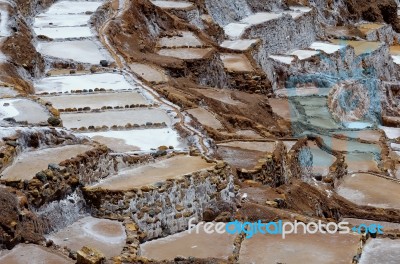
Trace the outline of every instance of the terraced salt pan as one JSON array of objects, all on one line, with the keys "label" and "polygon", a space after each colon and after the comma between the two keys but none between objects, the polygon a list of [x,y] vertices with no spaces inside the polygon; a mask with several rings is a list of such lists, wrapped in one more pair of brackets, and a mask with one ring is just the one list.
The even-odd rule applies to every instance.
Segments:
[{"label": "terraced salt pan", "polygon": [[315,42],[310,45],[311,50],[312,49],[317,50],[321,50],[328,54],[332,54],[338,51],[344,47],[345,46],[321,42]]},{"label": "terraced salt pan", "polygon": [[84,133],[83,135],[90,137],[94,140],[106,145],[111,149],[117,152],[144,151],[149,151],[152,149],[156,149],[160,146],[173,146],[175,150],[183,150],[187,147],[184,141],[180,139],[180,137],[175,130],[173,130],[170,128],[161,128],[159,129],[140,129],[125,131],[112,131],[102,132]]},{"label": "terraced salt pan", "polygon": [[215,116],[205,109],[203,108],[193,108],[195,109],[190,109],[186,111],[188,113],[198,120],[201,124],[211,127],[215,129],[223,129],[223,125],[221,123]]},{"label": "terraced salt pan", "polygon": [[86,39],[84,40],[76,40],[56,42],[57,41],[49,42],[42,42],[38,44],[37,50],[44,55],[67,60],[72,60],[83,63],[95,64],[99,64],[100,60],[111,60],[111,56],[104,50],[100,50],[99,46],[95,42],[91,40]]},{"label": "terraced salt pan", "polygon": [[29,180],[33,178],[37,172],[47,169],[49,164],[58,164],[63,161],[69,159],[87,151],[93,148],[92,146],[84,145],[68,145],[66,146],[22,152],[15,160],[12,165],[6,168],[1,174],[1,179],[6,180]]},{"label": "terraced salt pan", "polygon": [[52,252],[46,248],[41,247],[37,245],[29,244],[19,244],[11,250],[5,250],[0,253],[0,263],[15,264],[35,263],[58,264],[71,264],[76,262],[60,254]]},{"label": "terraced salt pan", "polygon": [[0,99],[0,120],[6,118],[14,118],[18,122],[26,121],[31,124],[35,124],[43,122],[47,122],[47,120],[50,116],[49,112],[45,108],[45,107],[33,101],[26,99]]},{"label": "terraced salt pan", "polygon": [[230,255],[231,255],[234,248],[233,243],[234,245],[235,236],[227,233],[219,234],[215,232],[212,234],[205,234],[203,225],[199,224],[199,228],[200,232],[198,234],[193,231],[191,233],[188,231],[181,232],[167,237],[150,241],[140,245],[141,255],[147,258],[160,261],[165,260],[172,260],[177,256],[204,258],[215,258],[227,260]]},{"label": "terraced salt pan", "polygon": [[362,32],[365,34],[367,34],[381,28],[385,26],[385,24],[373,23],[367,23],[363,24],[359,24],[357,28]]},{"label": "terraced salt pan", "polygon": [[301,60],[307,59],[320,53],[318,52],[320,51],[306,50],[296,50],[292,52],[287,55],[292,55],[296,56]]},{"label": "terraced salt pan", "polygon": [[370,53],[378,49],[382,44],[383,43],[378,42],[364,41],[359,41],[343,40],[335,39],[331,41],[333,42],[331,43],[342,45],[348,45],[353,47],[355,51],[355,55],[358,55],[356,56],[366,53]]},{"label": "terraced salt pan", "polygon": [[18,92],[15,90],[11,88],[7,87],[0,87],[0,98],[5,97],[11,96],[15,96],[18,95]]},{"label": "terraced salt pan", "polygon": [[334,138],[326,136],[321,136],[325,143],[327,145],[333,149],[337,151],[343,151],[352,152],[356,151],[363,152],[369,152],[380,153],[381,149],[378,145],[374,144],[362,143],[355,141],[351,141],[339,139]]},{"label": "terraced salt pan", "polygon": [[203,58],[213,50],[212,48],[204,48],[206,49],[198,48],[178,48],[174,49],[162,49],[157,52],[160,55],[165,56],[172,57],[185,60],[199,59]]},{"label": "terraced salt pan", "polygon": [[213,89],[209,88],[211,89],[192,89],[202,94],[207,97],[220,101],[226,104],[235,105],[243,105],[243,103],[237,100],[233,99],[231,95],[231,91],[226,89]]},{"label": "terraced salt pan", "polygon": [[229,71],[234,72],[250,72],[254,71],[254,70],[250,62],[247,57],[243,54],[232,54],[224,53],[219,55],[223,63],[225,68]]},{"label": "terraced salt pan", "polygon": [[168,77],[162,69],[144,64],[137,63],[133,63],[129,65],[130,68],[134,73],[148,82],[157,84],[160,83],[164,83],[168,81]]},{"label": "terraced salt pan", "polygon": [[297,112],[294,105],[288,100],[286,99],[269,98],[268,100],[273,112],[277,115],[288,121],[292,121],[298,118]]},{"label": "terraced salt pan", "polygon": [[400,200],[400,184],[396,182],[370,174],[360,173],[347,175],[337,189],[337,193],[350,201],[359,205],[367,205],[382,208],[391,208],[400,209],[399,198]]},{"label": "terraced salt pan", "polygon": [[260,41],[256,39],[241,39],[239,40],[226,40],[222,42],[220,46],[224,48],[229,48],[227,49],[235,50],[244,51],[249,49],[254,45]]},{"label": "terraced salt pan", "polygon": [[51,27],[68,27],[85,26],[87,25],[89,20],[90,20],[90,15],[81,14],[79,15],[63,15],[57,14],[59,15],[53,15],[44,13],[35,17],[35,19],[33,25],[34,28]]},{"label": "terraced salt pan", "polygon": [[230,165],[237,168],[252,169],[258,164],[258,161],[264,157],[265,153],[261,151],[251,150],[235,147],[229,147],[220,145],[217,149],[217,155],[226,162]]},{"label": "terraced salt pan", "polygon": [[293,61],[295,58],[292,56],[282,56],[276,55],[272,55],[268,57],[272,59],[273,59],[273,60],[281,62],[285,64],[289,64],[290,65]]},{"label": "terraced salt pan", "polygon": [[193,7],[193,4],[189,2],[181,1],[151,1],[153,4],[159,7],[167,9],[185,9]]},{"label": "terraced salt pan", "polygon": [[347,234],[304,234],[301,229],[298,234],[292,234],[282,239],[281,235],[265,235],[257,234],[249,239],[244,239],[240,250],[239,259],[239,263],[244,264],[250,263],[255,264],[296,263],[318,264],[322,263],[327,264],[346,264],[351,263],[354,255],[356,255],[360,237],[359,235]]},{"label": "terraced salt pan", "polygon": [[203,46],[203,42],[192,32],[188,31],[184,31],[182,32],[178,32],[178,36],[168,37],[164,37],[160,38],[157,44],[160,47],[174,48],[175,47],[199,47]]},{"label": "terraced salt pan", "polygon": [[385,133],[387,138],[388,137],[390,139],[395,139],[399,137],[400,137],[400,128],[388,127],[383,126],[379,126],[379,128],[383,130]]},{"label": "terraced salt pan", "polygon": [[164,181],[170,178],[175,178],[201,170],[213,167],[214,163],[208,163],[200,157],[196,156],[176,156],[171,158],[153,163],[130,169],[121,170],[118,175],[110,177],[97,184],[93,185],[93,189],[98,187],[109,190],[128,190],[133,188],[152,184],[158,182]]},{"label": "terraced salt pan", "polygon": [[282,15],[282,13],[277,13],[259,12],[261,13],[256,13],[245,18],[240,21],[241,22],[235,23],[231,23],[225,26],[224,29],[225,34],[231,39],[235,39],[239,38],[243,34],[246,29],[253,25],[256,25],[261,24],[274,19],[280,18]]},{"label": "terraced salt pan", "polygon": [[231,141],[233,142],[222,143],[218,144],[218,146],[231,147],[244,149],[248,150],[252,150],[264,152],[270,152],[270,153],[274,151],[276,143],[274,142],[270,142],[242,141]]},{"label": "terraced salt pan", "polygon": [[125,229],[121,222],[108,220],[109,219],[99,219],[88,216],[77,221],[71,225],[46,237],[53,241],[57,246],[66,247],[74,251],[80,250],[83,246],[87,246],[95,248],[101,251],[108,258],[120,255],[125,245],[126,236]]},{"label": "terraced salt pan", "polygon": [[308,145],[313,156],[313,160],[312,173],[315,175],[320,175],[325,176],[329,174],[329,169],[332,164],[336,161],[336,157],[326,152],[318,147],[314,141],[310,141],[309,140]]},{"label": "terraced salt pan", "polygon": [[399,263],[400,253],[400,240],[393,240],[389,238],[379,238],[375,239],[369,239],[363,249],[361,257],[358,264],[373,264],[380,263],[391,264],[395,264]]},{"label": "terraced salt pan", "polygon": [[143,125],[149,122],[156,123],[160,123],[165,122],[169,127],[171,124],[171,120],[165,111],[158,109],[136,109],[132,110],[112,111],[99,112],[99,113],[90,112],[88,113],[62,113],[61,118],[65,127],[70,129],[72,128],[76,128],[94,126],[101,126],[105,125],[109,127],[115,125],[120,126],[124,126],[129,123],[133,125],[134,124]]},{"label": "terraced salt pan", "polygon": [[346,154],[345,156],[345,160],[348,165],[348,173],[353,173],[361,171],[381,172],[376,161],[373,154],[371,153],[352,153],[350,154]]},{"label": "terraced salt pan", "polygon": [[50,14],[54,15],[69,14],[79,14],[87,12],[93,12],[104,3],[100,1],[78,1],[80,2],[74,1],[59,1],[51,5],[51,6],[45,13],[46,15],[50,15]]},{"label": "terraced salt pan", "polygon": [[329,88],[323,88],[312,86],[313,87],[308,87],[300,88],[302,87],[294,88],[287,88],[276,90],[275,89],[274,93],[279,96],[290,97],[294,97],[294,96],[298,97],[303,96],[311,96],[315,95],[322,96],[328,96],[331,89]]},{"label": "terraced salt pan", "polygon": [[381,132],[377,130],[362,130],[360,131],[344,131],[336,132],[333,134],[338,135],[343,135],[349,137],[349,138],[360,139],[373,142],[377,142],[379,141],[381,136],[382,136],[382,132]]},{"label": "terraced salt pan", "polygon": [[120,90],[134,88],[132,84],[127,81],[122,74],[114,73],[101,73],[99,74],[76,75],[64,76],[46,77],[33,84],[37,93],[41,93],[45,92],[50,93],[59,92],[57,93],[71,92],[71,90],[81,90],[86,89],[86,90],[98,88],[111,89],[116,90]]},{"label": "terraced salt pan", "polygon": [[58,109],[74,108],[78,108],[89,107],[93,109],[100,108],[104,106],[112,106],[110,107],[120,106],[125,107],[125,105],[140,104],[148,104],[147,100],[141,94],[134,91],[132,92],[126,92],[91,94],[81,94],[63,95],[47,97],[42,97],[43,100],[51,102],[54,107]]},{"label": "terraced salt pan", "polygon": [[58,27],[56,28],[44,27],[42,28],[34,28],[34,32],[38,35],[43,35],[50,38],[55,39],[77,38],[82,38],[94,36],[89,27]]}]

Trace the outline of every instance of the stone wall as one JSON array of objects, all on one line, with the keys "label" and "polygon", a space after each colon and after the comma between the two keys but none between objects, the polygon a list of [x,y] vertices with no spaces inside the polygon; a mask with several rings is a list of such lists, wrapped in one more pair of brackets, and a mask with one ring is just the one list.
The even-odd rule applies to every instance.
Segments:
[{"label": "stone wall", "polygon": [[222,27],[228,24],[242,19],[252,14],[252,11],[245,0],[223,0],[219,1],[213,0],[205,0],[205,5],[209,13],[217,24],[218,24]]},{"label": "stone wall", "polygon": [[286,154],[286,146],[281,142],[276,142],[275,150],[271,153],[266,153],[264,158],[259,160],[257,165],[251,170],[241,169],[237,171],[238,178],[243,179],[250,179],[272,187],[277,187],[283,184],[289,183],[291,177],[291,173],[288,166]]},{"label": "stone wall", "polygon": [[208,203],[216,201],[231,201],[235,195],[234,190],[233,177],[229,166],[224,163],[219,163],[214,168],[202,171],[195,172],[184,176],[157,183],[153,185],[134,188],[128,191],[109,191],[100,189],[86,188],[83,189],[84,195],[88,204],[92,206],[92,215],[103,218],[122,219],[125,217],[131,217],[137,224],[139,228],[143,233],[142,238],[143,241],[150,239],[167,236],[187,229],[189,219],[194,218],[201,222],[204,208]]},{"label": "stone wall", "polygon": [[56,200],[60,200],[67,195],[72,193],[78,186],[92,183],[107,176],[115,171],[117,166],[113,157],[109,155],[109,150],[104,145],[99,145],[93,149],[68,160],[64,161],[59,164],[49,164],[48,169],[39,172],[30,180],[1,180],[1,183],[18,189],[25,193],[28,199],[29,204],[37,208],[43,205]]}]

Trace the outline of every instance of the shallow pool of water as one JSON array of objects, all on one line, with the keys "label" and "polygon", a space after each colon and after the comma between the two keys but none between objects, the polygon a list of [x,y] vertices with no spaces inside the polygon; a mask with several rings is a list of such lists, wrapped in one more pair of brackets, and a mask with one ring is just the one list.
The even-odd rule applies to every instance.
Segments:
[{"label": "shallow pool of water", "polygon": [[214,163],[208,163],[200,157],[190,156],[175,156],[175,157],[141,166],[122,170],[115,176],[110,177],[97,184],[93,185],[93,189],[98,187],[109,190],[128,190],[133,188],[152,184],[164,181],[170,178],[176,178],[183,175],[188,174],[204,169],[213,167]]},{"label": "shallow pool of water", "polygon": [[122,74],[116,73],[102,73],[98,74],[76,75],[47,77],[40,80],[34,83],[36,93],[41,93],[45,92],[49,93],[58,92],[71,92],[71,90],[81,90],[86,89],[86,90],[98,88],[111,89],[116,90],[131,89],[136,87],[134,85],[129,83]]},{"label": "shallow pool of water", "polygon": [[62,113],[61,118],[63,121],[63,125],[67,128],[76,128],[94,126],[101,126],[105,125],[109,127],[115,125],[120,126],[124,126],[129,123],[133,125],[136,124],[140,125],[144,125],[149,122],[154,123],[160,123],[165,122],[169,127],[172,122],[170,118],[164,110],[156,109],[135,109],[133,110],[122,110],[108,111],[96,113],[97,112],[79,113]]},{"label": "shallow pool of water", "polygon": [[99,64],[101,60],[112,60],[111,57],[106,50],[102,49],[92,40],[84,39],[86,40],[57,41],[49,42],[42,42],[38,44],[37,50],[44,55],[67,60],[72,60],[83,63],[95,64],[95,65]]},{"label": "shallow pool of water", "polygon": [[400,205],[398,202],[400,199],[400,184],[396,182],[370,174],[360,173],[356,174],[347,175],[337,189],[337,193],[350,201],[359,205],[367,205],[382,208],[389,208],[400,209]]},{"label": "shallow pool of water", "polygon": [[119,255],[122,251],[125,244],[126,236],[125,229],[121,222],[104,219],[99,219],[89,216],[81,219],[61,230],[47,236],[47,239],[51,239],[56,245],[63,247],[67,247],[72,250],[76,251],[80,250],[83,246],[87,246],[95,248],[101,251],[108,258]]}]

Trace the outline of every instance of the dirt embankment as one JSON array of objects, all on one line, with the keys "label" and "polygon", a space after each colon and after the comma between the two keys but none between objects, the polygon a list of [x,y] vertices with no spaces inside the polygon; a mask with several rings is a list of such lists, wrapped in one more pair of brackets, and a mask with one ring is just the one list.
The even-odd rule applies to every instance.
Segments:
[{"label": "dirt embankment", "polygon": [[28,204],[27,199],[23,194],[9,188],[2,187],[4,188],[0,188],[0,208],[1,212],[0,217],[0,233],[1,245],[6,248],[10,249],[19,243],[24,242],[38,243],[44,240],[42,227],[45,225],[37,218],[35,214],[28,210]]},{"label": "dirt embankment", "polygon": [[41,56],[36,50],[33,43],[34,41],[34,37],[29,24],[32,19],[32,16],[37,12],[47,7],[55,1],[51,0],[40,1],[36,0],[30,0],[28,1],[16,0],[16,8],[10,4],[2,4],[1,8],[8,13],[7,29],[9,32],[9,36],[1,43],[0,50],[8,59],[0,64],[1,73],[0,74],[0,81],[9,86],[13,86],[22,92],[29,93],[34,91],[29,79],[31,77],[36,77],[43,73],[45,67],[43,58]]}]

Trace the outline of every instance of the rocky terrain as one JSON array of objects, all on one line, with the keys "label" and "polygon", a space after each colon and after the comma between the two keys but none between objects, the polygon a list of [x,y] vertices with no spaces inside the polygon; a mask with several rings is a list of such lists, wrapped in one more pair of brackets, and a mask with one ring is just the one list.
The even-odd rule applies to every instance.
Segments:
[{"label": "rocky terrain", "polygon": [[[58,0],[8,0],[0,2],[0,206],[3,212],[0,218],[0,263],[345,263],[398,263],[400,244],[400,26],[398,1],[252,0],[165,0]],[[226,224],[231,221],[251,221],[349,222],[352,227],[365,223],[384,225],[384,233],[375,236],[356,234],[294,234],[283,240],[279,236],[267,235],[246,239],[244,235],[193,233],[187,232],[192,219],[196,224],[202,221]]]}]

